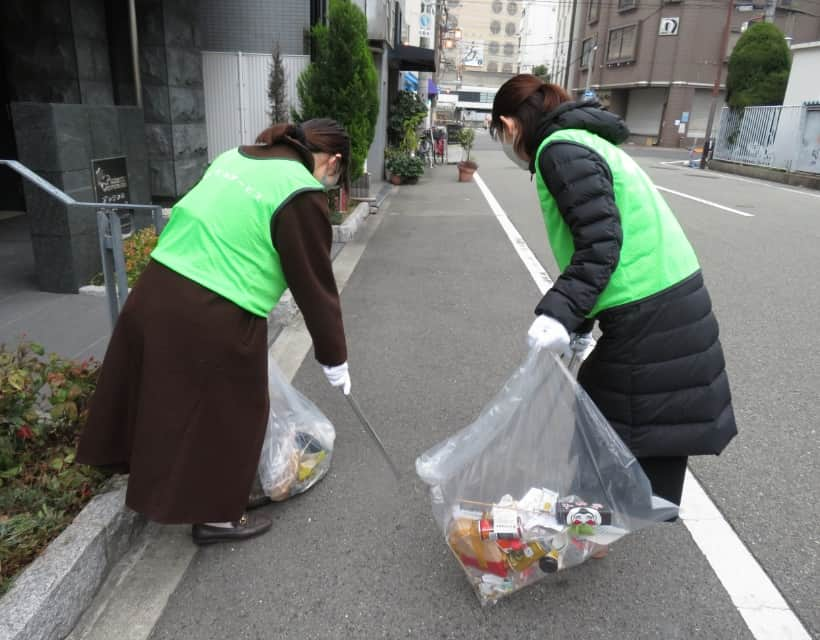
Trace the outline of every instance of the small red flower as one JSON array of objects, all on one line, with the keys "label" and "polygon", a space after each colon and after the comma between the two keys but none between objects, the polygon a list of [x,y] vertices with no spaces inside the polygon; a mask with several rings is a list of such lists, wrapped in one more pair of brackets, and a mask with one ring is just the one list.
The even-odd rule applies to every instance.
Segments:
[{"label": "small red flower", "polygon": [[16,433],[17,437],[23,440],[29,440],[33,438],[34,434],[31,428],[27,425],[23,425],[17,429]]}]

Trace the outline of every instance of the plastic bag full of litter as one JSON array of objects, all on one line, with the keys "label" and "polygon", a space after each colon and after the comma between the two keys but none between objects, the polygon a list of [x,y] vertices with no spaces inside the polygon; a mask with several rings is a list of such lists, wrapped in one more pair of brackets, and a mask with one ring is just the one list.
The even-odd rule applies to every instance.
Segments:
[{"label": "plastic bag full of litter", "polygon": [[268,369],[270,406],[268,423],[258,469],[258,478],[263,494],[273,501],[281,501],[308,490],[325,475],[330,465],[335,437],[334,426],[319,409],[288,382],[272,358],[269,358]]},{"label": "plastic bag full of litter", "polygon": [[556,356],[534,348],[475,422],[421,455],[416,462],[417,473],[430,487],[434,515],[453,554],[460,563],[483,605],[492,603],[551,574],[584,563],[600,545],[610,544],[628,533],[677,516],[677,506],[652,495],[650,484],[643,470],[591,400]]}]

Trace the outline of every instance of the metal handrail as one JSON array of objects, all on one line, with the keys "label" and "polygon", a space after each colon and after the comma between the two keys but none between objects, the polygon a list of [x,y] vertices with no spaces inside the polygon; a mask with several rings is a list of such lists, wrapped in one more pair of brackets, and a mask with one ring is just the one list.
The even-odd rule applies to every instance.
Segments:
[{"label": "metal handrail", "polygon": [[165,223],[161,206],[140,204],[81,202],[76,200],[40,176],[17,160],[0,159],[0,166],[6,166],[31,183],[69,207],[84,208],[92,208],[97,210],[97,224],[106,294],[113,328],[128,295],[128,285],[123,246],[122,225],[116,210],[123,209],[152,211],[153,224],[159,235]]}]

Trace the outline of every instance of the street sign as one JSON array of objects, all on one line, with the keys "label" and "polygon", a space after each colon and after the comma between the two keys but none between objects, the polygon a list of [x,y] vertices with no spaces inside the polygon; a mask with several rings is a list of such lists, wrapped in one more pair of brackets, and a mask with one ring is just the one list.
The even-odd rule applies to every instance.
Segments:
[{"label": "street sign", "polygon": [[658,35],[661,36],[671,36],[678,35],[679,31],[680,21],[680,17],[666,17],[662,18],[661,17]]}]

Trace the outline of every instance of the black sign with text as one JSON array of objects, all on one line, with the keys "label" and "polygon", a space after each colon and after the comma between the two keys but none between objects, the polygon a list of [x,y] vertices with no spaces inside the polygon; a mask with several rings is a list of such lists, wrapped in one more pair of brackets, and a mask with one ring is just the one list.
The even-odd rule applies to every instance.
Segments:
[{"label": "black sign with text", "polygon": [[[92,180],[96,202],[113,204],[118,203],[126,203],[130,201],[126,157],[121,156],[101,159],[92,159],[91,163],[92,171]],[[116,210],[120,217],[124,235],[130,233],[132,224],[130,211],[126,209]]]}]

